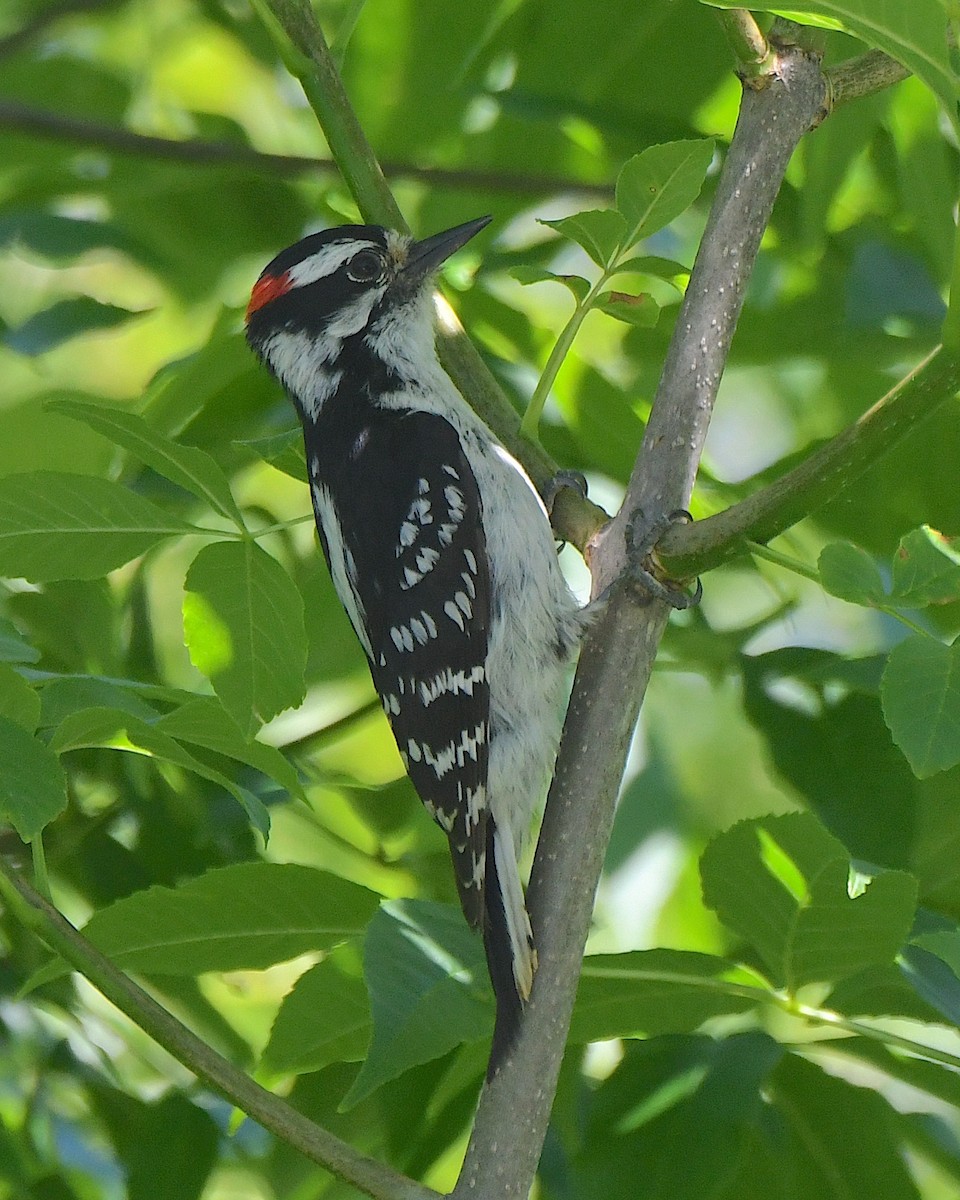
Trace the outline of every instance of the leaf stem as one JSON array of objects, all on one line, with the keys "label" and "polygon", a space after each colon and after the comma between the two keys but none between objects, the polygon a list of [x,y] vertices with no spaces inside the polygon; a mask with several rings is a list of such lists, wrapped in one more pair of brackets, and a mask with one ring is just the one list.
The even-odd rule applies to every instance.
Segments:
[{"label": "leaf stem", "polygon": [[815,1022],[843,1030],[849,1033],[904,1050],[919,1057],[960,1070],[960,1056],[939,1049],[903,1036],[888,1030],[875,1027],[856,1019],[848,1018],[832,1011],[784,999],[779,1005],[785,1011]]},{"label": "leaf stem", "polygon": [[522,418],[520,426],[521,435],[532,441],[539,441],[539,425],[545,405],[564,360],[572,345],[583,321],[593,306],[594,301],[610,278],[617,272],[608,266],[583,299],[577,301],[573,312],[556,340]]},{"label": "leaf stem", "polygon": [[678,971],[650,970],[639,968],[612,969],[592,967],[589,956],[584,962],[583,977],[618,979],[669,984],[700,989],[751,1001],[760,1005],[769,1004],[786,1013],[814,1023],[827,1026],[907,1051],[913,1055],[960,1069],[960,1057],[880,1027],[875,1027],[855,1018],[846,1017],[832,1010],[799,1002],[789,994],[761,986],[740,983],[717,976],[695,975]]},{"label": "leaf stem", "polygon": [[770,562],[814,582],[820,583],[819,572],[814,568],[801,561],[774,550],[763,544],[752,542],[746,542],[745,547],[751,555]]},{"label": "leaf stem", "polygon": [[[752,556],[765,560],[819,584],[821,583],[821,577],[817,569],[759,543],[747,542],[746,548]],[[880,612],[898,621],[913,632],[926,637],[932,637],[931,632],[907,616],[899,609],[882,601],[873,601],[868,605],[862,605]]]},{"label": "leaf stem", "polygon": [[44,897],[47,901],[51,901],[51,890],[42,835],[42,832],[38,832],[31,842],[31,850],[35,883],[38,893]]},{"label": "leaf stem", "polygon": [[112,963],[77,930],[6,861],[0,857],[0,895],[21,922],[92,983],[111,1002],[173,1056],[242,1111],[310,1159],[375,1200],[437,1200],[437,1194],[400,1174],[390,1167],[364,1155],[307,1118],[233,1066],[177,1020]]}]

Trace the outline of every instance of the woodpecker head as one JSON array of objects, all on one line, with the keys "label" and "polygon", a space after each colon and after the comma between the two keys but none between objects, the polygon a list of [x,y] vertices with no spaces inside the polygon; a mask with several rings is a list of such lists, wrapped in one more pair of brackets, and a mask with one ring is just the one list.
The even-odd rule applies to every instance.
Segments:
[{"label": "woodpecker head", "polygon": [[399,379],[414,378],[425,354],[433,359],[433,318],[429,281],[440,264],[489,223],[490,217],[481,217],[420,241],[375,225],[346,225],[310,235],[278,254],[262,272],[253,289],[246,313],[246,333],[252,348],[289,391],[306,415],[315,414],[325,399],[335,391],[345,371],[353,369],[361,380],[386,371]]}]

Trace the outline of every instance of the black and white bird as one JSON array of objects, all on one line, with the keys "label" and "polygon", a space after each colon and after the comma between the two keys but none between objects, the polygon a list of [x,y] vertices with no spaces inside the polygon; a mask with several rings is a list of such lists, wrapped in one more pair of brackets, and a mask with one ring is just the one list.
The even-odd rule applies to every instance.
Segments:
[{"label": "black and white bird", "polygon": [[527,475],[465,402],[435,357],[432,277],[439,265],[488,223],[486,216],[420,241],[378,226],[348,225],[309,235],[281,253],[266,267],[253,289],[247,312],[247,341],[289,394],[301,419],[316,523],[335,588],[369,660],[371,673],[409,775],[425,807],[448,836],[462,908],[469,924],[481,930],[498,1006],[490,1071],[510,1047],[532,984],[537,958],[516,861],[555,758],[567,667],[580,635],[581,615],[561,573],[547,514]]}]

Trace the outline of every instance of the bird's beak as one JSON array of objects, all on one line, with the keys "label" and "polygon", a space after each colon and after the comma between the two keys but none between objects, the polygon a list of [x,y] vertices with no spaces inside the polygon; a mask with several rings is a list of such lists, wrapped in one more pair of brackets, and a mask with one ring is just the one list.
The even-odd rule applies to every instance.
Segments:
[{"label": "bird's beak", "polygon": [[491,216],[487,215],[459,225],[420,241],[414,242],[409,248],[407,259],[402,270],[403,275],[412,278],[421,278],[436,269],[450,256],[493,220]]}]

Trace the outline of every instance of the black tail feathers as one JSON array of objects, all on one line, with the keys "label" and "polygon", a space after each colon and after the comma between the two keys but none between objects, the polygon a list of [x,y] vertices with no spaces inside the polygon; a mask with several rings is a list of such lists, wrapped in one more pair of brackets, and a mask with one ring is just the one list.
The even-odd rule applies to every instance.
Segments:
[{"label": "black tail feathers", "polygon": [[512,948],[503,889],[498,873],[494,844],[495,822],[488,818],[487,829],[485,892],[485,918],[483,926],[483,939],[487,962],[496,1002],[496,1014],[491,1050],[486,1076],[489,1080],[502,1063],[512,1047],[519,1030],[524,1004],[517,987],[514,969]]}]

